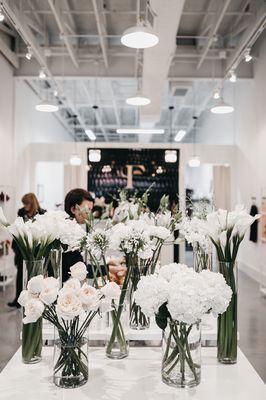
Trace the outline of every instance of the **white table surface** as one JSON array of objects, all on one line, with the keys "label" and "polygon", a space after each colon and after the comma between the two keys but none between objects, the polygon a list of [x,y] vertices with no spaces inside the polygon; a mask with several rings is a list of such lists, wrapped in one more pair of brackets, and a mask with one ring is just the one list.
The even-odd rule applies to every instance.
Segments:
[{"label": "white table surface", "polygon": [[0,400],[7,400],[102,400],[182,400],[186,399],[199,400],[266,400],[266,386],[240,350],[237,365],[226,365],[218,364],[216,358],[216,348],[202,348],[202,380],[200,385],[192,389],[178,389],[170,387],[161,382],[160,368],[161,364],[161,348],[131,348],[129,357],[123,360],[112,360],[105,358],[104,348],[91,348],[89,354],[89,380],[87,384],[77,389],[62,389],[55,386],[52,382],[52,369],[53,347],[43,347],[43,361],[34,365],[26,365],[21,363],[21,348],[12,358],[0,375]]}]

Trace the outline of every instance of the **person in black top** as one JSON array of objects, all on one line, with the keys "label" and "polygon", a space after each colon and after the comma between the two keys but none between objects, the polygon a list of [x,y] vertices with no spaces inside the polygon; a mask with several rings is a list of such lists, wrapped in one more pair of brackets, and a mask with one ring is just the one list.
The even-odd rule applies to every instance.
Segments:
[{"label": "person in black top", "polygon": [[[29,220],[34,218],[38,214],[43,214],[47,211],[40,207],[37,197],[34,193],[28,193],[23,196],[21,200],[23,204],[23,208],[18,210],[18,217],[22,217],[25,222]],[[16,284],[16,290],[15,299],[11,302],[7,303],[9,307],[21,308],[17,300],[22,290],[23,270],[23,259],[19,249],[14,239],[12,243],[12,248],[15,254],[14,261],[17,269]]]}]

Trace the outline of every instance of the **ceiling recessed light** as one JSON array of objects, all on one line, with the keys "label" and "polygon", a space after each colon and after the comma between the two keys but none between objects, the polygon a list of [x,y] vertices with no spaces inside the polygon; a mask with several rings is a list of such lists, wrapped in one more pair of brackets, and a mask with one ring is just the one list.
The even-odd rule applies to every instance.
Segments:
[{"label": "ceiling recessed light", "polygon": [[35,108],[37,111],[46,112],[55,112],[59,110],[59,109],[58,105],[54,103],[47,100],[43,100],[45,101],[42,101],[38,104],[35,107]]},{"label": "ceiling recessed light", "polygon": [[218,102],[211,108],[211,112],[215,114],[223,114],[232,113],[234,111],[234,107],[231,105],[227,103],[226,104],[222,98],[220,98]]},{"label": "ceiling recessed light", "polygon": [[186,134],[186,130],[182,129],[180,129],[177,133],[174,139],[177,143],[178,142],[182,140]]},{"label": "ceiling recessed light", "polygon": [[96,137],[94,133],[91,129],[86,129],[85,132],[89,139],[93,141],[96,140]]},{"label": "ceiling recessed light", "polygon": [[138,25],[125,30],[121,38],[121,43],[127,47],[140,49],[149,48],[154,46],[159,42],[159,38],[158,37],[154,32],[153,30],[145,26],[139,25]]},{"label": "ceiling recessed light", "polygon": [[135,128],[129,128],[131,129],[124,128],[121,128],[116,130],[116,132],[119,134],[164,134],[165,132],[165,130],[163,129],[153,129]]}]

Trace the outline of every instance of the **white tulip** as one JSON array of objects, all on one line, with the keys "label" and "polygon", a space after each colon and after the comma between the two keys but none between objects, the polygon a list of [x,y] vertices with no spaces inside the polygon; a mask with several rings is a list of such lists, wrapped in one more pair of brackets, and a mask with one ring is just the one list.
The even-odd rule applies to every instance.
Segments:
[{"label": "white tulip", "polygon": [[25,316],[23,319],[23,322],[24,324],[33,323],[35,322],[41,317],[44,310],[44,306],[42,302],[38,299],[32,298],[25,304],[24,312]]},{"label": "white tulip", "polygon": [[87,275],[87,269],[86,265],[82,262],[77,262],[76,264],[70,267],[70,271],[71,277],[80,280],[78,281],[83,281],[86,279]]},{"label": "white tulip", "polygon": [[30,279],[27,285],[27,288],[30,293],[35,294],[39,294],[42,290],[44,286],[44,280],[43,275],[37,275]]}]

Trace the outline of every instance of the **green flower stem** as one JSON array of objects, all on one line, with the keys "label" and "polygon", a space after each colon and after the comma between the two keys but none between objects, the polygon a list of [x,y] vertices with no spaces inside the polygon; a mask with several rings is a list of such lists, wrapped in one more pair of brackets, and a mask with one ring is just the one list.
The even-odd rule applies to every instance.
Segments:
[{"label": "green flower stem", "polygon": [[25,363],[29,363],[35,359],[41,358],[42,346],[42,318],[39,318],[35,323],[23,324],[22,331],[22,358]]}]

